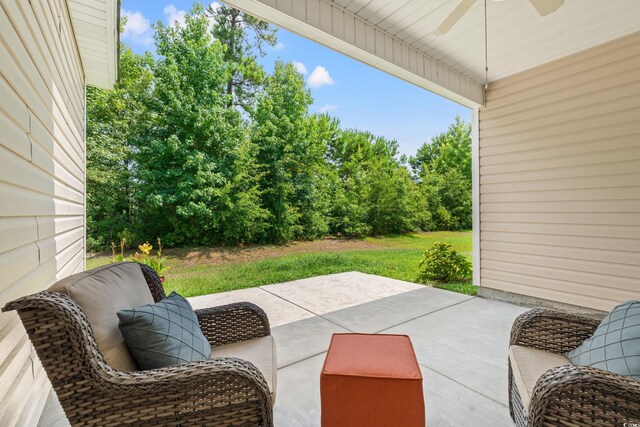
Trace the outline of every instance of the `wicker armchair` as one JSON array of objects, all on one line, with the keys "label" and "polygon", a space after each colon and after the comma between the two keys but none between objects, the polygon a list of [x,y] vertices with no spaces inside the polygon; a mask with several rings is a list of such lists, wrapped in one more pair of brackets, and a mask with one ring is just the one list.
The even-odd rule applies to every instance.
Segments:
[{"label": "wicker armchair", "polygon": [[[182,364],[161,369],[141,371],[124,371],[115,369],[107,364],[95,341],[92,329],[83,310],[73,299],[62,293],[44,291],[9,302],[2,311],[17,310],[70,423],[75,426],[115,426],[119,425],[146,426],[202,426],[206,425],[225,426],[253,425],[272,426],[272,396],[262,373],[251,362],[231,357],[212,358],[206,361]],[[263,310],[251,303],[238,303],[196,311],[203,332],[213,347],[270,335],[269,322]],[[154,300],[158,301],[165,296],[159,277],[151,268],[141,264],[143,274]]]},{"label": "wicker armchair", "polygon": [[[640,382],[630,377],[620,375],[594,368],[573,365],[568,363],[545,371],[535,384],[527,410],[525,410],[518,387],[514,378],[511,360],[509,359],[508,378],[510,414],[517,426],[555,426],[560,425],[583,426],[630,426],[640,422]],[[515,321],[511,330],[510,345],[542,350],[560,355],[574,349],[593,334],[600,321],[580,316],[549,310],[536,309],[520,315]]]}]

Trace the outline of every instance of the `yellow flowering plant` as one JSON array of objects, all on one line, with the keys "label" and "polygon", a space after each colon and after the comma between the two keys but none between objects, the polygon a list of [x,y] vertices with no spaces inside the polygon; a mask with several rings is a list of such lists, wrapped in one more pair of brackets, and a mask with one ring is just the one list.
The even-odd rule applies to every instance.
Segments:
[{"label": "yellow flowering plant", "polygon": [[[132,261],[148,265],[154,269],[158,274],[164,283],[164,273],[170,269],[170,267],[165,266],[166,258],[162,256],[162,252],[163,246],[160,238],[157,239],[158,247],[157,255],[153,256],[150,255],[153,247],[148,241],[137,246],[141,253],[137,252],[131,257],[130,261]],[[112,262],[121,262],[126,260],[124,256],[124,250],[126,241],[123,238],[120,243],[120,253],[116,255],[116,245],[112,242]]]},{"label": "yellow flowering plant", "polygon": [[153,246],[149,244],[149,242],[148,241],[143,244],[138,246],[138,247],[144,254],[144,255],[148,256],[150,252],[153,248]]}]

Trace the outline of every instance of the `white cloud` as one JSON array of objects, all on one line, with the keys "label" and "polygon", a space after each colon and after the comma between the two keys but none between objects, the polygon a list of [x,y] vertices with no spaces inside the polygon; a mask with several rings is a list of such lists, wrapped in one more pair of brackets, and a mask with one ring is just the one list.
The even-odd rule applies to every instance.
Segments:
[{"label": "white cloud", "polygon": [[307,69],[305,65],[301,62],[297,61],[293,61],[294,68],[300,73],[304,75],[308,74],[307,73]]},{"label": "white cloud", "polygon": [[215,2],[215,1],[210,4],[210,8],[211,8],[213,12],[217,12],[221,5],[219,2]]},{"label": "white cloud", "polygon": [[273,47],[274,50],[281,50],[285,48],[285,45],[281,42],[277,42]]},{"label": "white cloud", "polygon": [[163,10],[166,17],[167,17],[168,25],[171,26],[177,25],[180,27],[185,27],[185,21],[186,11],[182,10],[178,10],[173,4],[168,4],[170,5],[165,6]]},{"label": "white cloud", "polygon": [[325,105],[321,107],[318,110],[319,113],[326,113],[334,110],[338,108],[338,105]]},{"label": "white cloud", "polygon": [[153,33],[148,19],[143,16],[140,12],[136,12],[128,11],[123,9],[122,13],[127,19],[122,36],[126,40],[130,40],[131,42],[145,46],[151,45],[153,42]]},{"label": "white cloud", "polygon": [[318,88],[324,85],[332,85],[334,82],[326,68],[322,66],[317,66],[311,73],[307,81],[311,88]]}]

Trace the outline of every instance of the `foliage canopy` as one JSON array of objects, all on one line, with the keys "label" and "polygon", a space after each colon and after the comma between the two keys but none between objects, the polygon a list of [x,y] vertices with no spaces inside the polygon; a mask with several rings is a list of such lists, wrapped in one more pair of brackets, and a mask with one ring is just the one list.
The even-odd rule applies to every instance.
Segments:
[{"label": "foliage canopy", "polygon": [[310,114],[313,99],[303,77],[291,63],[277,61],[270,75],[256,62],[265,47],[277,43],[276,30],[265,22],[223,5],[215,10],[196,5],[185,18],[184,26],[155,24],[156,55],[138,55],[121,45],[120,79],[112,90],[89,88],[87,95],[87,212],[89,249],[105,249],[125,235],[127,241],[154,241],[159,236],[170,246],[251,243],[284,243],[296,239],[314,239],[329,235],[354,237],[421,230],[457,230],[471,227],[471,149],[470,126],[458,117],[446,132],[426,143],[407,161],[398,155],[398,142],[363,131],[342,128],[338,120],[325,114]]}]

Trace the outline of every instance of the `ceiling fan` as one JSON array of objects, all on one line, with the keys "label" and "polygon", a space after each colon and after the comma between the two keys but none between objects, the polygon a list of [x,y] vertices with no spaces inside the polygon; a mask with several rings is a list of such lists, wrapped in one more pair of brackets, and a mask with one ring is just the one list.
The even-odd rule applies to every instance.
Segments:
[{"label": "ceiling fan", "polygon": [[[438,36],[446,34],[462,17],[471,7],[477,0],[462,0],[458,5],[433,33],[434,35]],[[530,2],[541,16],[545,16],[557,10],[564,2],[564,0],[528,0]],[[503,0],[494,0],[498,2]]]}]

